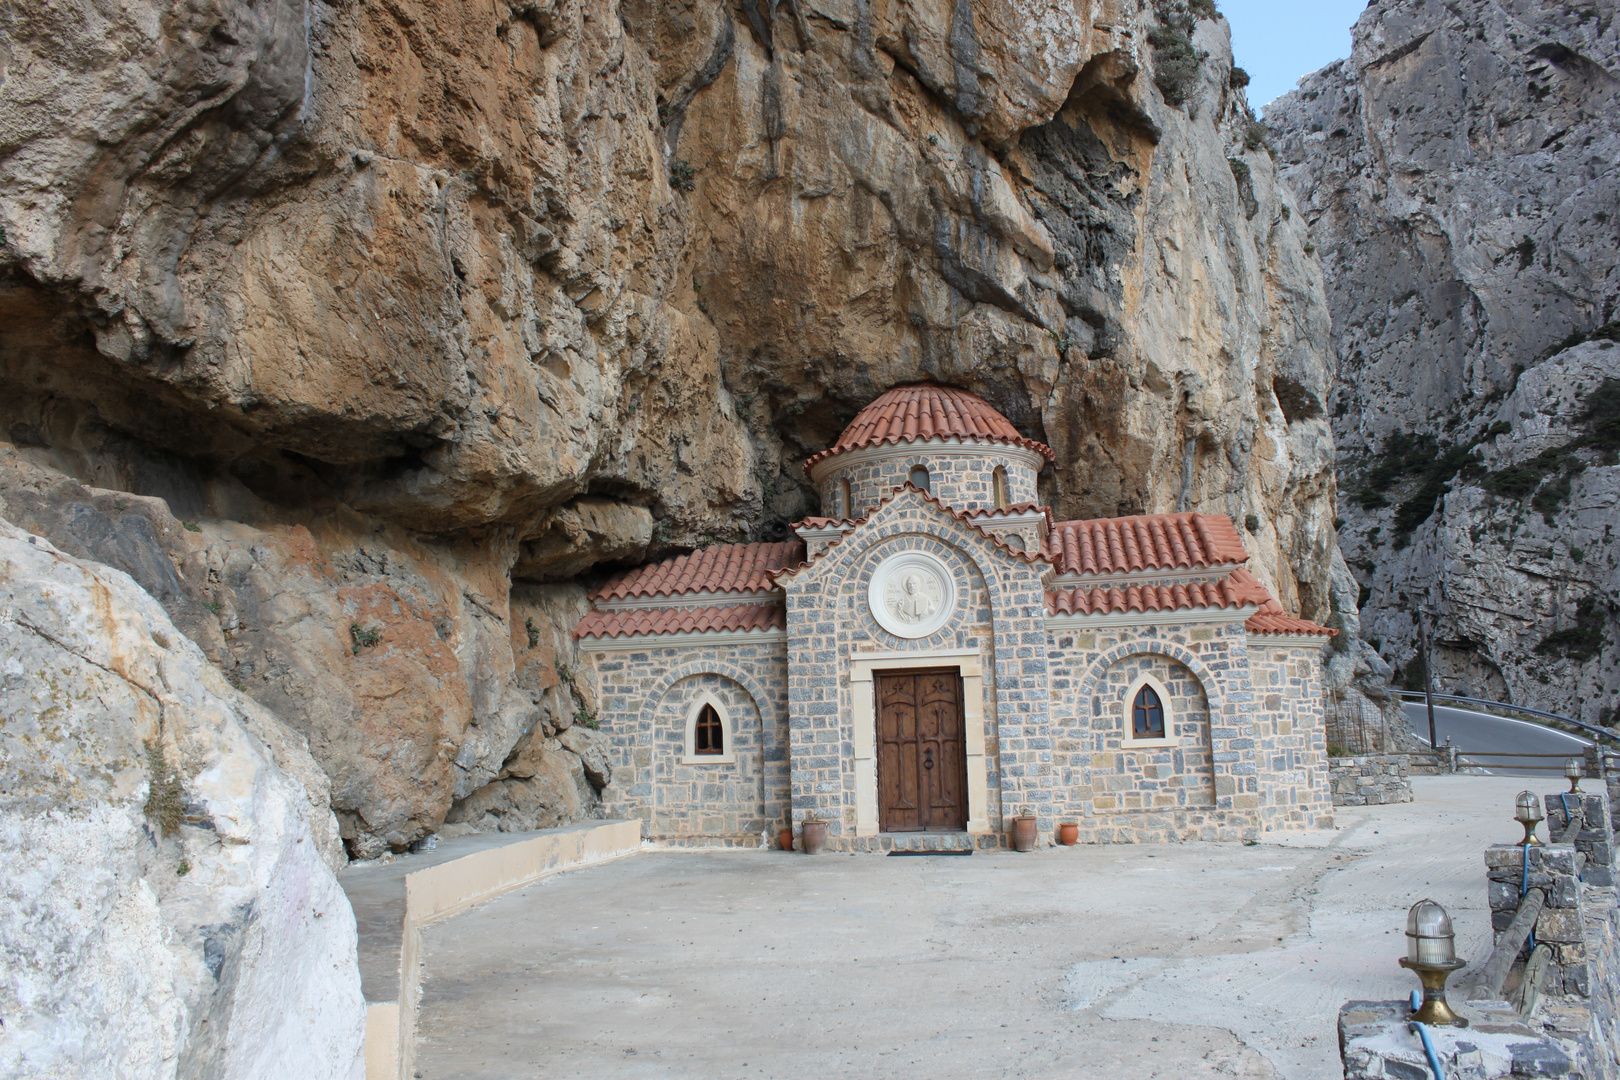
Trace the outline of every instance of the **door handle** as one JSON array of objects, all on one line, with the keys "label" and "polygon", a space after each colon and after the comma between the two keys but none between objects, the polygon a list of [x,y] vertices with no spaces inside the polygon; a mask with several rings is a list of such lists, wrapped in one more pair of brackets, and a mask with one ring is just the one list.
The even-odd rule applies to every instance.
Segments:
[{"label": "door handle", "polygon": [[934,766],[932,750],[930,749],[925,750],[924,767],[931,770]]}]

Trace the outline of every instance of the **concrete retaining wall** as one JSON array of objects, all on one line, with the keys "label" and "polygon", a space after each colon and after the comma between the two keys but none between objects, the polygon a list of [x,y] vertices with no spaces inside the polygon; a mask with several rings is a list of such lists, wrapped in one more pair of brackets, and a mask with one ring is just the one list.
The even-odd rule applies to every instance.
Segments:
[{"label": "concrete retaining wall", "polygon": [[359,926],[362,989],[367,1002],[365,1080],[405,1080],[414,1074],[414,1039],[422,927],[548,875],[633,853],[641,848],[639,821],[610,821],[518,834],[479,834],[442,842],[434,852],[406,857],[390,864],[362,864],[343,871],[339,878],[349,896]]}]

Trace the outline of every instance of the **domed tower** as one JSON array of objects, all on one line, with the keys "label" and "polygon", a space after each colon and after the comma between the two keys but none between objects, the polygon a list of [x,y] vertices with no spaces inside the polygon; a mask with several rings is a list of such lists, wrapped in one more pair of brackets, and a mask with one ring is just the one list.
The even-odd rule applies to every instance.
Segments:
[{"label": "domed tower", "polygon": [[961,511],[992,511],[1033,504],[1038,500],[1036,478],[1043,465],[1055,457],[1048,446],[1020,434],[1010,421],[977,395],[956,388],[927,383],[898,386],[883,393],[856,416],[834,446],[810,458],[804,468],[820,494],[823,515],[847,520],[866,516],[895,489],[909,481],[948,506]]}]

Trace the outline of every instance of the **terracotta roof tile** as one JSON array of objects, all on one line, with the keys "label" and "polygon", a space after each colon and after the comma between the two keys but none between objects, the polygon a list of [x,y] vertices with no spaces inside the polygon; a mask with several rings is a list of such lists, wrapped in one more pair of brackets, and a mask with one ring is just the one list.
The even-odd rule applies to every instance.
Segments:
[{"label": "terracotta roof tile", "polygon": [[786,626],[785,606],[777,604],[735,604],[709,607],[659,608],[588,612],[576,625],[573,632],[574,638],[604,638],[689,632],[744,631],[782,629]]},{"label": "terracotta roof tile", "polygon": [[837,528],[853,528],[863,523],[867,518],[848,519],[844,518],[822,517],[807,517],[791,524],[790,528],[797,530],[801,528],[816,529]]},{"label": "terracotta roof tile", "polygon": [[1244,568],[1240,567],[1217,582],[1179,584],[1174,586],[1078,589],[1049,592],[1046,596],[1047,612],[1052,615],[1067,614],[1099,615],[1116,613],[1238,608],[1256,606],[1260,609],[1246,620],[1245,628],[1252,633],[1303,634],[1331,636],[1337,632],[1307,620],[1288,616],[1266,586]]},{"label": "terracotta roof tile", "polygon": [[1266,586],[1243,567],[1233,572],[1230,579],[1250,598],[1249,602],[1258,604],[1260,609],[1245,622],[1246,629],[1252,633],[1269,634],[1297,634],[1332,637],[1339,632],[1306,619],[1288,615]]},{"label": "terracotta roof tile", "polygon": [[769,573],[801,561],[805,553],[804,544],[795,541],[722,545],[701,548],[691,553],[633,569],[613,579],[592,595],[592,599],[618,599],[640,596],[671,596],[697,592],[754,592],[774,589]]},{"label": "terracotta roof tile", "polygon": [[1249,557],[1231,519],[1223,514],[1180,513],[1057,522],[1047,540],[1048,554],[1061,573],[1096,574],[1144,570],[1162,570],[1242,564]]},{"label": "terracotta roof tile", "polygon": [[806,473],[817,463],[833,455],[863,447],[949,437],[971,438],[1016,445],[1038,452],[1049,461],[1056,457],[1047,445],[1021,435],[1008,419],[979,397],[964,390],[929,383],[899,386],[888,390],[859,412],[834,446],[811,457],[805,464]]}]

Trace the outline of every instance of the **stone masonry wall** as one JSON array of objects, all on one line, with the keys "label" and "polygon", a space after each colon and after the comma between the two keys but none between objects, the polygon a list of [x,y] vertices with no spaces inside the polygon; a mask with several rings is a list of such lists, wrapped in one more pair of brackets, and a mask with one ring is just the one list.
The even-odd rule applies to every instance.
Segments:
[{"label": "stone masonry wall", "polygon": [[[1187,838],[1240,839],[1278,828],[1322,828],[1331,827],[1319,669],[1314,648],[1252,647],[1241,621],[1225,624],[1161,624],[1090,629],[1055,620],[1050,632],[1054,726],[1061,775],[1080,776],[1082,786],[1068,789],[1060,779],[1057,797],[1067,799],[1066,811],[1078,819],[1082,840],[1101,842],[1144,842]],[[1122,748],[1124,696],[1138,669],[1114,667],[1132,657],[1150,657],[1135,663],[1178,665],[1196,679],[1205,697],[1214,799],[1207,807],[1135,808],[1119,803],[1109,789],[1125,758],[1145,753]],[[1162,777],[1173,756],[1152,764]],[[1127,669],[1133,674],[1121,683],[1119,677]]]},{"label": "stone masonry wall", "polygon": [[[786,711],[787,667],[784,646],[779,638],[756,644],[707,645],[689,639],[663,643],[651,636],[646,650],[595,653],[600,693],[599,721],[608,735],[614,761],[613,780],[601,795],[607,814],[641,819],[644,836],[665,843],[706,846],[755,846],[787,821],[788,783]],[[729,712],[736,763],[683,764],[687,714],[694,700],[708,692]]]},{"label": "stone masonry wall", "polygon": [[[877,849],[893,845],[893,837],[856,838],[853,699],[849,676],[851,652],[921,652],[944,649],[975,649],[985,672],[984,712],[991,834],[977,841],[993,847],[1001,842],[1002,808],[1034,808],[1046,833],[1054,827],[1045,637],[1042,625],[1044,593],[1038,568],[957,521],[916,491],[904,491],[819,561],[781,580],[787,591],[789,650],[800,661],[789,682],[794,822],[813,812],[829,822],[829,846],[835,849]],[[880,627],[867,609],[867,589],[873,572],[888,554],[921,549],[940,557],[953,572],[958,600],[955,614],[936,634],[917,640],[898,639]]]},{"label": "stone masonry wall", "polygon": [[[1215,819],[1216,799],[1207,698],[1197,677],[1185,666],[1160,654],[1134,653],[1114,663],[1101,676],[1095,702],[1101,710],[1055,708],[1053,717],[1054,769],[1060,817],[1090,818],[1098,814],[1118,821],[1129,812],[1131,839],[1197,835]],[[1122,745],[1130,733],[1130,692],[1139,675],[1152,674],[1170,694],[1164,701],[1167,733],[1180,740],[1177,746],[1129,748]],[[1059,661],[1055,650],[1051,658],[1055,668]]]},{"label": "stone masonry wall", "polygon": [[[921,464],[930,471],[930,492],[941,501],[960,510],[995,508],[992,475],[998,465],[1006,470],[1008,505],[1037,502],[1036,470],[1029,467],[1029,453],[1006,448],[1005,454],[988,447],[986,453],[962,453],[942,439],[893,447],[893,452],[840,468],[822,477],[819,483],[823,513],[852,517],[867,515],[898,488],[907,483],[912,468]],[[849,480],[854,511],[839,506],[841,480]]]},{"label": "stone masonry wall", "polygon": [[1407,757],[1401,755],[1366,755],[1330,759],[1332,801],[1335,806],[1354,806],[1409,802],[1413,800]]}]

